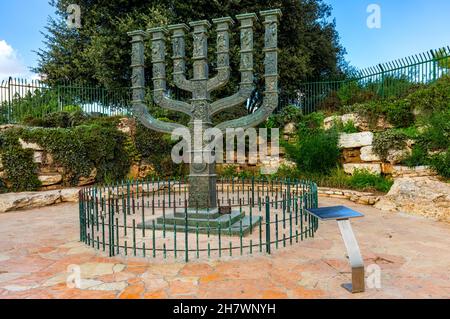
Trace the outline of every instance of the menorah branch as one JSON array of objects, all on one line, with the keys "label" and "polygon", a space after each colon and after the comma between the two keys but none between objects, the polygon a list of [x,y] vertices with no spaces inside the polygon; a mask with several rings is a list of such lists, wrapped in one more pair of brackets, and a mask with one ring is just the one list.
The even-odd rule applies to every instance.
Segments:
[{"label": "menorah branch", "polygon": [[152,53],[153,73],[154,95],[153,93],[154,102],[161,107],[166,109],[184,113],[190,115],[191,115],[190,105],[188,103],[173,100],[166,96],[166,64],[165,57],[166,53],[165,42],[165,35],[167,34],[167,30],[163,28],[154,28],[147,31],[152,37]]},{"label": "menorah branch", "polygon": [[265,46],[264,50],[265,54],[265,88],[263,105],[255,112],[245,117],[225,122],[218,125],[217,128],[223,131],[227,128],[247,128],[255,126],[266,120],[278,105],[278,33],[278,25],[281,14],[281,10],[270,10],[259,13],[265,18],[264,24],[265,26]]},{"label": "menorah branch", "polygon": [[240,50],[241,59],[240,63],[241,81],[239,91],[235,94],[229,97],[217,101],[211,104],[211,114],[213,115],[218,113],[225,109],[241,105],[247,101],[254,89],[254,64],[253,59],[254,41],[253,37],[254,31],[254,21],[257,21],[257,16],[253,13],[249,14],[243,14],[236,17],[240,22],[240,30],[241,52]]},{"label": "menorah branch", "polygon": [[217,25],[217,75],[211,79],[207,83],[207,91],[211,92],[220,88],[224,86],[228,83],[230,76],[231,70],[230,66],[229,47],[229,41],[230,35],[229,30],[230,26],[234,24],[233,18],[228,17],[216,19],[211,20]]},{"label": "menorah branch", "polygon": [[186,55],[185,50],[185,32],[189,31],[189,27],[185,24],[177,24],[168,26],[168,30],[173,32],[172,38],[172,42],[173,54],[172,58],[174,66],[173,77],[175,85],[179,88],[186,91],[193,92],[193,85],[192,81],[187,80],[185,73],[186,71],[186,63],[185,59]]},{"label": "menorah branch", "polygon": [[144,102],[145,98],[145,71],[144,48],[144,41],[147,37],[147,33],[141,30],[131,32],[127,34],[132,37],[132,79],[133,109],[133,114],[147,127],[156,131],[164,133],[171,133],[174,129],[184,127],[181,125],[159,121],[150,115]]},{"label": "menorah branch", "polygon": [[172,134],[173,131],[177,129],[183,128],[188,129],[184,126],[179,124],[174,123],[170,123],[158,120],[151,116],[147,109],[147,107],[144,103],[133,103],[133,115],[146,127],[153,130],[161,133]]}]

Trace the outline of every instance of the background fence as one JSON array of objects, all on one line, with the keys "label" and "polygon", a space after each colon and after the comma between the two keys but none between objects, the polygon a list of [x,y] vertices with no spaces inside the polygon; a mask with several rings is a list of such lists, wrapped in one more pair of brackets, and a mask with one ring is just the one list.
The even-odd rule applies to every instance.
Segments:
[{"label": "background fence", "polygon": [[326,81],[305,83],[299,86],[298,90],[293,94],[282,94],[277,112],[288,105],[294,105],[302,109],[305,113],[309,113],[324,109],[335,109],[341,106],[354,104],[369,98],[378,99],[382,99],[392,97],[400,97],[408,93],[413,88],[425,84],[429,84],[450,73],[450,47],[445,47],[440,49],[430,51],[397,60],[354,72],[347,79],[338,81]]},{"label": "background fence", "polygon": [[[382,64],[355,72],[345,80],[333,81],[312,82],[301,84],[295,92],[282,92],[276,112],[280,112],[286,106],[293,105],[303,110],[305,114],[324,109],[337,109],[342,106],[349,105],[370,99],[380,99],[402,96],[418,85],[428,84],[450,73],[450,46]],[[18,123],[29,117],[42,117],[50,113],[59,111],[81,109],[87,113],[100,114],[108,116],[120,115],[127,116],[131,115],[131,93],[129,88],[110,90],[104,88],[68,83],[50,86],[40,81],[31,81],[11,78],[0,83],[0,123]],[[180,92],[174,92],[174,96],[181,98],[186,97]]]},{"label": "background fence", "polygon": [[0,83],[0,123],[19,123],[23,121],[28,117],[41,118],[47,114],[60,111],[70,111],[78,109],[91,114],[101,114],[109,116],[120,115],[128,116],[130,113],[130,107],[131,97],[129,88],[110,90],[104,88],[70,83],[64,83],[60,85],[50,86],[41,81],[36,80],[30,81],[22,79],[9,78],[9,79]]}]

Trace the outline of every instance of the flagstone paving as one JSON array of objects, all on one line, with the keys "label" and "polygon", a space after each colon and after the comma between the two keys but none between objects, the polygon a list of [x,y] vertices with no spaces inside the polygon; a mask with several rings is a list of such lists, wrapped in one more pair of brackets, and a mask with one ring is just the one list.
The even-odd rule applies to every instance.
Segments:
[{"label": "flagstone paving", "polygon": [[[354,229],[360,244],[366,267],[376,263],[381,269],[381,289],[368,289],[366,293],[355,295],[348,294],[340,285],[350,281],[351,275],[344,247],[336,223],[332,222],[322,223],[315,239],[274,252],[272,256],[258,256],[185,264],[180,261],[151,261],[129,258],[110,258],[97,253],[78,242],[78,205],[68,204],[0,215],[0,298],[184,298],[413,298],[450,298],[450,225],[407,215],[397,214],[387,214],[370,207],[357,205],[344,200],[321,198],[321,205],[327,206],[344,204],[366,214],[365,218],[353,221]],[[69,267],[75,265],[81,269],[81,285],[80,289],[68,287]]]}]

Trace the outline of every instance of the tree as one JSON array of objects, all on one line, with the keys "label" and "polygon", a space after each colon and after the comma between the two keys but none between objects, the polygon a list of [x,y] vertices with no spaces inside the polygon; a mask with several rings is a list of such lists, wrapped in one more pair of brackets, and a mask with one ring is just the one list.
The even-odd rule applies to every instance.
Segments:
[{"label": "tree", "polygon": [[[307,79],[324,79],[342,75],[344,50],[339,43],[334,21],[330,21],[331,7],[320,0],[193,0],[189,1],[181,0],[81,0],[77,1],[82,10],[82,28],[69,30],[65,24],[66,8],[73,0],[51,0],[51,4],[57,9],[57,19],[50,20],[46,30],[46,47],[39,51],[39,64],[35,71],[46,75],[49,82],[57,82],[61,80],[72,80],[92,84],[99,84],[110,88],[128,86],[130,75],[130,52],[131,48],[126,32],[136,29],[144,29],[155,26],[228,16],[235,16],[240,13],[261,11],[272,8],[281,8],[283,15],[279,38],[280,52],[280,84],[285,92],[293,92],[299,84]],[[234,30],[231,62],[234,81],[217,94],[228,94],[236,89],[239,77],[239,46],[238,25]],[[263,25],[257,24],[255,65],[257,78],[261,78],[263,71]],[[215,45],[211,45],[210,50],[211,69],[214,70]],[[212,30],[210,43],[214,44],[215,35]],[[262,81],[256,83],[261,87]]]}]

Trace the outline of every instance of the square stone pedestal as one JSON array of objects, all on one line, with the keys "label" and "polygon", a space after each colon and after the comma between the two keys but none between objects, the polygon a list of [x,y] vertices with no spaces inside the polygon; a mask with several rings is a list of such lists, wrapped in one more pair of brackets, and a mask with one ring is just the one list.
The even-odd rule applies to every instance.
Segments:
[{"label": "square stone pedestal", "polygon": [[[241,224],[242,226],[242,235],[244,236],[250,233],[251,229],[254,231],[259,224],[261,217],[257,216],[246,216],[246,214],[238,211],[232,211],[231,214],[221,215],[217,209],[213,211],[197,211],[199,212],[188,211],[187,227],[187,231],[191,233],[196,233],[198,225],[198,232],[202,234],[207,234],[209,229],[209,234],[216,235],[219,233],[219,225],[221,230],[221,234],[225,235],[240,236],[241,232]],[[177,232],[185,233],[185,223],[186,225],[185,213],[180,212],[180,213],[171,214],[156,219],[155,224],[155,229],[159,230],[174,231],[176,225]],[[153,229],[153,221],[147,221],[144,223],[138,224],[137,228]]]}]

